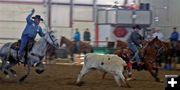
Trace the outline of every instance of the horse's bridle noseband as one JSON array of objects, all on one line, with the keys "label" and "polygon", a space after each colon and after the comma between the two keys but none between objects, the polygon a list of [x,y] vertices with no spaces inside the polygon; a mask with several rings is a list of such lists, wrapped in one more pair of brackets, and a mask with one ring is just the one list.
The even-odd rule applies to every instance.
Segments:
[{"label": "horse's bridle noseband", "polygon": [[55,41],[59,40],[57,39],[53,40],[51,36],[49,35],[53,32],[48,33],[48,34],[50,38],[53,43],[53,46],[56,47],[55,45]]}]

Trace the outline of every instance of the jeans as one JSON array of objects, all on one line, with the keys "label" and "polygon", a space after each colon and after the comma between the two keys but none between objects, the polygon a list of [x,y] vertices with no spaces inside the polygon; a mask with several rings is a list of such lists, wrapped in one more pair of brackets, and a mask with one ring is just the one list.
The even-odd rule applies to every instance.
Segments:
[{"label": "jeans", "polygon": [[131,51],[132,51],[134,56],[133,57],[131,60],[135,59],[135,61],[139,64],[141,61],[139,55],[139,53],[138,46],[137,46],[133,43],[128,43],[128,46]]},{"label": "jeans", "polygon": [[27,35],[22,35],[21,40],[21,42],[19,52],[19,56],[22,57],[24,52],[25,47],[26,47],[28,42],[30,39],[31,38]]},{"label": "jeans", "polygon": [[75,44],[76,42],[75,52],[78,53],[76,52],[80,51],[80,41],[76,41]]},{"label": "jeans", "polygon": [[177,46],[177,42],[179,41],[171,41],[172,48],[176,48]]},{"label": "jeans", "polygon": [[173,56],[176,56],[177,50],[177,45],[178,41],[171,41],[172,50],[173,52]]}]

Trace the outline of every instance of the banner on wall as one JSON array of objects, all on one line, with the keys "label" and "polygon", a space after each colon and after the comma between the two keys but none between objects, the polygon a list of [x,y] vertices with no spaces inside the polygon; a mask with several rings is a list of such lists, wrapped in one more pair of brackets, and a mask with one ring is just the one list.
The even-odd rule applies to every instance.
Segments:
[{"label": "banner on wall", "polygon": [[115,28],[113,32],[116,37],[120,38],[121,37],[125,37],[128,33],[127,29],[122,27],[119,27]]}]

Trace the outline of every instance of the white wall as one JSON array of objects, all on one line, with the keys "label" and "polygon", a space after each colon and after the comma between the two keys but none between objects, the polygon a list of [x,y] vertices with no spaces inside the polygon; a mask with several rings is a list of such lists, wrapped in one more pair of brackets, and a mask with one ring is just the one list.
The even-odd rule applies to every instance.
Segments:
[{"label": "white wall", "polygon": [[[91,39],[94,41],[95,36],[94,32],[95,28],[94,29],[95,23],[91,20],[93,20],[93,8],[90,6],[75,6],[73,9],[74,14],[73,15],[73,28],[70,27],[70,6],[66,5],[52,5],[52,12],[51,16],[52,30],[53,28],[56,32],[57,30],[57,36],[66,36],[66,37],[71,39],[75,28],[79,28],[82,36],[86,28],[90,28],[89,29],[92,34],[92,35]],[[38,5],[40,4],[35,5],[31,4],[27,5],[19,4],[14,4],[0,3],[0,38],[20,38],[21,34],[24,29],[26,24],[25,19],[27,15],[31,12],[32,8],[35,8],[36,11],[35,14],[38,14],[42,16],[43,19],[44,17],[44,19],[47,24],[47,16],[46,18],[47,12],[47,7],[46,7],[43,5]],[[71,1],[69,0],[52,0],[52,2],[64,3],[68,3]],[[13,40],[0,40],[0,43],[12,41]],[[76,0],[73,2],[78,3],[83,3],[82,0]],[[92,0],[88,0],[85,4],[89,4],[88,3],[92,4]],[[45,29],[45,25],[43,23],[39,24]],[[10,0],[13,1],[24,1],[22,0]],[[35,2],[40,2],[44,0],[38,0]],[[28,2],[30,1],[32,0],[28,0]]]},{"label": "white wall", "polygon": [[52,15],[51,16],[52,20],[51,23],[52,21],[52,26],[54,26],[57,27],[55,26],[62,27],[69,27],[70,25],[70,15],[69,17],[70,13],[70,8],[71,7],[67,6],[53,5],[52,8]]},{"label": "white wall", "polygon": [[[81,33],[82,34],[85,29],[89,28],[92,33],[92,40],[95,40],[95,22],[93,22],[93,8],[90,6],[76,6],[74,7],[73,20],[75,20],[73,23],[73,28],[69,27],[70,21],[70,17],[69,19],[70,13],[70,6],[66,5],[53,5],[52,8],[52,23],[53,29],[57,31],[59,36],[63,35],[69,37],[67,38],[72,38],[73,31],[71,31],[78,27]],[[1,37],[8,38],[20,38],[22,32],[24,28],[26,23],[25,20],[26,17],[30,12],[32,8],[35,8],[37,12],[34,14],[39,14],[45,19],[45,23],[47,21],[46,12],[47,8],[42,5],[30,5],[14,4],[0,3],[0,39]],[[151,9],[153,13],[153,17],[159,17],[159,22],[155,24],[154,20],[153,23],[152,27],[160,27],[162,32],[166,35],[166,39],[168,39],[171,32],[173,26],[175,26],[179,27],[178,30],[180,33],[180,17],[179,19],[180,13],[180,4],[179,6],[180,0],[138,0],[145,3],[147,2],[150,3]],[[109,5],[113,4],[115,0],[97,0],[98,5],[99,4],[105,4]],[[74,2],[76,3],[85,4],[92,4],[93,0],[75,0]],[[71,1],[69,0],[52,0],[52,2],[64,3],[68,3]],[[13,1],[31,1],[40,2],[45,0],[10,0]],[[123,0],[119,0],[120,3],[123,3]],[[43,24],[40,25],[44,28]],[[130,0],[129,4],[130,2],[131,4],[132,0]]]},{"label": "white wall", "polygon": [[73,19],[76,20],[80,20],[89,21],[93,21],[93,8],[92,7],[82,6],[74,6],[73,11],[74,9],[74,15]]},{"label": "white wall", "polygon": [[[116,27],[114,27],[110,25],[99,25],[99,41],[105,41],[106,41],[106,37],[108,37],[108,41],[110,41],[117,42],[115,41],[119,40],[127,42],[128,39],[130,34],[131,34],[132,30],[132,28],[128,28],[128,26],[126,29],[128,33],[123,37],[116,37],[113,32],[114,31]],[[105,46],[108,44],[105,42],[100,42],[99,45],[100,46]],[[143,30],[140,30],[139,32],[142,36],[143,34]]]},{"label": "white wall", "polygon": [[93,4],[93,0],[74,0],[74,3],[78,4],[76,3],[81,4]]},{"label": "white wall", "polygon": [[153,12],[153,17],[159,17],[159,22],[155,22],[153,19],[153,22],[152,27],[159,27],[164,34],[165,35],[165,39],[168,40],[168,38],[169,38],[172,31],[172,27],[176,26],[177,27],[179,28],[177,30],[180,34],[180,17],[179,19],[180,13],[180,9],[179,9],[180,7],[179,2],[180,4],[180,0],[141,0],[141,2],[146,3],[150,3],[151,9]]},{"label": "white wall", "polygon": [[[42,18],[46,18],[45,10],[44,6],[34,5],[26,5],[18,4],[20,5],[12,4],[6,4],[0,3],[0,38],[18,38],[16,39],[20,38],[21,34],[25,27],[26,23],[25,19],[27,15],[31,12],[32,8],[35,8],[36,11],[35,14],[38,14],[42,16]],[[0,40],[1,43],[6,42],[13,41],[11,40]],[[45,25],[41,24],[42,28],[44,28],[44,26]]]}]

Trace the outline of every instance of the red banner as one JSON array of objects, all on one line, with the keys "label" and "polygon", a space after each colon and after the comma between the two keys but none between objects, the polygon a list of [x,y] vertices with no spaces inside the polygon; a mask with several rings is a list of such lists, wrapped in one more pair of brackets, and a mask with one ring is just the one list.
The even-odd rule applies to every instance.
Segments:
[{"label": "red banner", "polygon": [[115,29],[113,32],[116,37],[125,37],[127,35],[128,31],[127,32],[126,28],[118,27],[116,28]]}]

